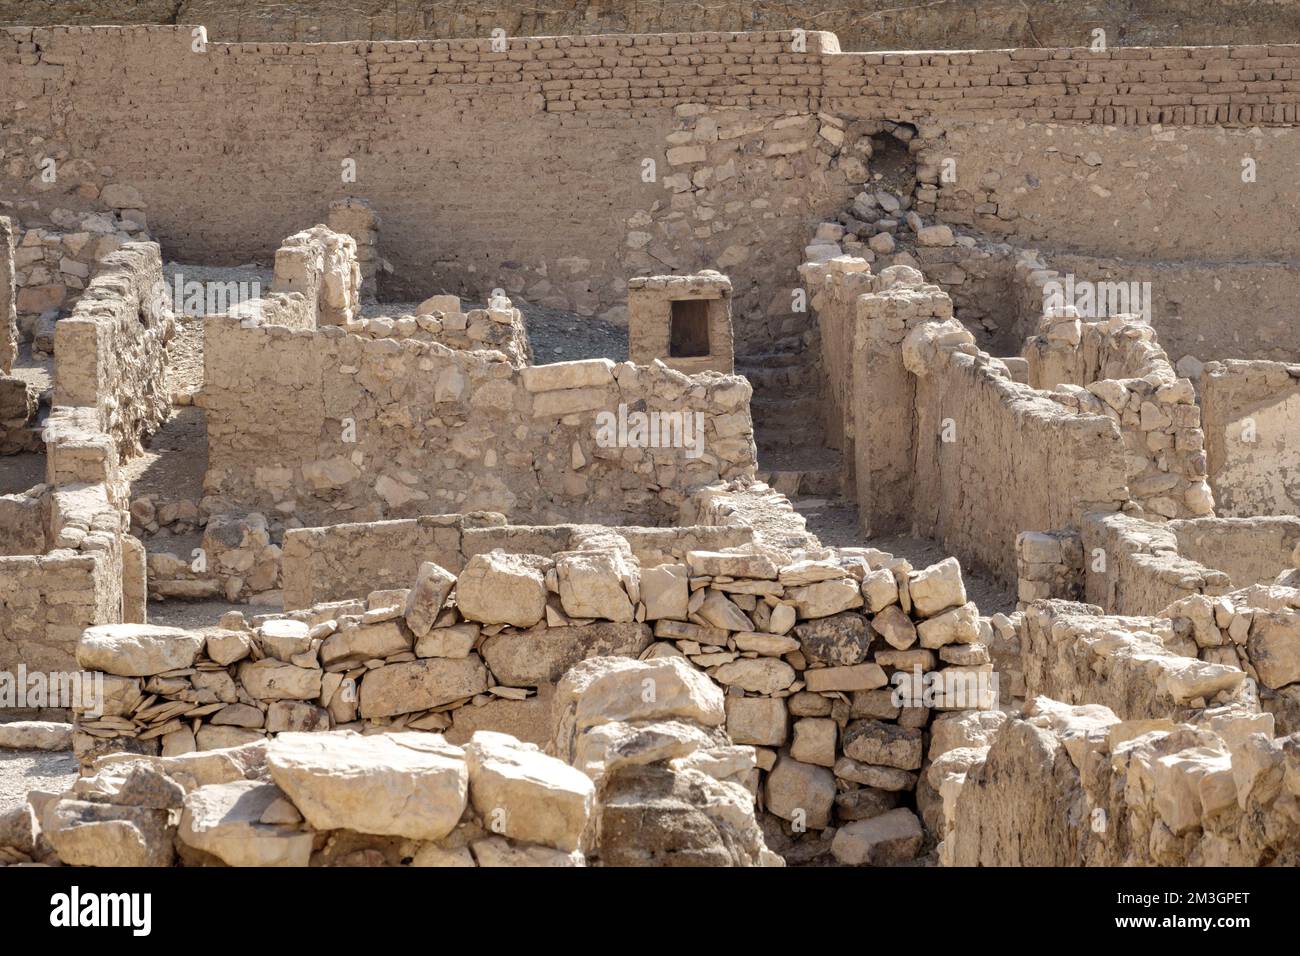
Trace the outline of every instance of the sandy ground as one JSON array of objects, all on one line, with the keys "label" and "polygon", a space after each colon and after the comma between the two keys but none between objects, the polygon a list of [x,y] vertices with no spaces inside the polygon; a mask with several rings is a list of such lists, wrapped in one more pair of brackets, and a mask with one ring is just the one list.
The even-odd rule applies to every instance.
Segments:
[{"label": "sandy ground", "polygon": [[32,790],[60,792],[70,787],[77,775],[77,763],[71,751],[28,751],[0,749],[0,815],[25,802],[27,793]]}]

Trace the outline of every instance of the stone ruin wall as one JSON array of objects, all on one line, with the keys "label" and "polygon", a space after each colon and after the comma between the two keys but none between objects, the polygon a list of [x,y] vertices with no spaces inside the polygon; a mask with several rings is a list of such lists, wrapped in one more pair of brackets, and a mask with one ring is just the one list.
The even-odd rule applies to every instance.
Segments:
[{"label": "stone ruin wall", "polygon": [[[1296,53],[1285,46],[893,54],[840,52],[833,34],[808,33],[806,52],[794,52],[789,32],[514,39],[505,53],[492,53],[486,40],[313,44],[209,43],[205,53],[192,52],[189,27],[7,29],[0,71],[24,107],[1,117],[15,154],[2,191],[70,211],[103,207],[102,189],[127,184],[151,218],[150,231],[183,259],[236,262],[267,255],[301,220],[300,189],[322,196],[321,222],[333,201],[362,195],[385,221],[382,256],[392,263],[391,290],[420,289],[416,276],[445,275],[449,290],[482,295],[495,283],[528,301],[621,320],[627,276],[718,267],[736,282],[737,353],[755,352],[761,342],[807,330],[807,316],[790,308],[798,276],[763,266],[800,261],[791,224],[810,225],[843,208],[866,176],[862,130],[884,119],[917,123],[920,170],[954,159],[958,181],[933,183],[937,216],[1026,243],[1052,238],[1080,251],[1168,259],[1248,260],[1291,254],[1284,214],[1297,200],[1290,177],[1263,176],[1238,198],[1249,230],[1218,230],[1212,208],[1155,169],[1188,167],[1207,184],[1238,172],[1240,155],[1252,155],[1263,169],[1285,168],[1293,143]],[[1234,340],[1206,316],[1171,354],[1269,356],[1265,339]],[[38,160],[23,138],[41,134],[82,189],[46,194],[30,182]],[[1127,239],[1114,230],[1102,203],[1063,205],[1052,200],[1061,189],[1132,198]],[[321,159],[287,172],[277,156],[296,137]],[[139,129],[148,147],[127,152],[109,132],[109,117]],[[571,214],[597,196],[613,213],[591,223]],[[357,183],[341,182],[340,163],[358,159]],[[483,145],[505,139],[515,148],[486,160]],[[410,191],[411,181],[438,182],[437,196]],[[142,114],[137,105],[161,90],[165,101]],[[290,131],[281,106],[286,97],[298,104]],[[378,119],[395,107],[406,117],[397,127]],[[657,164],[653,181],[643,181],[644,159]],[[449,135],[445,117],[458,110],[457,134]],[[314,147],[318,134],[330,137],[324,155]],[[201,235],[185,223],[204,221]]]},{"label": "stone ruin wall", "polygon": [[15,298],[15,230],[12,220],[6,217],[0,217],[0,375],[8,375],[11,371],[17,352],[17,318]]},{"label": "stone ruin wall", "polygon": [[[571,541],[592,533],[593,525],[516,525],[499,514],[485,512],[466,515],[427,515],[416,518],[288,530],[284,536],[282,568],[284,607],[292,611],[324,602],[363,597],[373,589],[400,588],[413,578],[423,560],[430,560],[457,574],[471,556],[491,551],[511,553],[550,553],[577,549]],[[627,542],[638,562],[651,565],[683,561],[688,550],[721,550],[753,544],[755,532],[749,527],[693,525],[659,528],[617,526],[609,530]]]},{"label": "stone ruin wall", "polygon": [[1300,433],[1300,365],[1277,362],[1229,360],[1208,363],[1201,375],[1201,403],[1204,410],[1207,452],[1210,480],[1215,489],[1220,514],[1234,516],[1300,514],[1300,451],[1294,437]]},{"label": "stone ruin wall", "polygon": [[[209,458],[204,491],[244,509],[294,518],[307,525],[486,509],[539,521],[560,521],[580,516],[590,520],[671,522],[693,487],[753,472],[755,453],[747,403],[752,390],[743,378],[710,373],[692,378],[664,368],[594,360],[517,368],[499,353],[456,350],[416,339],[366,339],[333,327],[305,331],[251,324],[233,317],[210,317],[205,324],[205,386],[198,401],[207,415]],[[701,413],[705,427],[703,454],[687,458],[682,448],[601,447],[596,428],[598,412],[618,415],[620,407],[670,413]]]},{"label": "stone ruin wall", "polygon": [[45,452],[46,482],[28,491],[0,497],[0,621],[0,668],[11,671],[19,666],[54,671],[72,668],[76,643],[86,626],[144,619],[145,559],[141,542],[128,534],[127,491],[118,473],[121,460],[139,452],[141,441],[158,426],[168,405],[164,392],[165,346],[173,323],[170,309],[155,296],[162,269],[157,244],[130,244],[106,258],[73,316],[62,322],[56,338],[54,403],[41,429]]},{"label": "stone ruin wall", "polygon": [[153,433],[170,413],[171,397],[164,389],[167,346],[174,332],[174,319],[168,299],[163,295],[160,249],[155,243],[131,243],[105,257],[71,315],[57,322],[55,336],[54,406],[94,408],[97,413],[99,429],[112,436],[121,460],[141,453],[143,440]]},{"label": "stone ruin wall", "polygon": [[[912,858],[924,841],[919,817],[934,795],[916,792],[930,718],[943,722],[946,712],[991,706],[990,624],[967,599],[960,569],[952,558],[923,570],[871,548],[788,553],[747,545],[748,551],[689,551],[656,566],[638,560],[619,529],[580,527],[561,543],[556,529],[488,529],[575,548],[550,554],[479,551],[466,560],[458,575],[426,560],[408,586],[247,621],[238,611],[201,630],[126,624],[88,628],[78,648],[78,665],[105,674],[105,713],[78,713],[73,742],[84,763],[101,769],[100,755],[115,750],[176,759],[189,752],[255,744],[269,734],[372,728],[443,732],[449,742],[472,744],[484,730],[501,731],[530,742],[572,741],[560,757],[626,752],[625,732],[610,728],[584,748],[572,735],[589,723],[572,711],[568,689],[587,660],[600,671],[637,666],[616,658],[639,658],[676,680],[700,680],[717,699],[716,716],[695,718],[742,748],[743,781],[760,810],[778,819],[768,839],[797,858],[801,840],[814,844],[833,820],[838,827],[830,850],[842,863],[882,863]],[[656,746],[684,753],[696,748],[697,732],[678,727]],[[606,702],[635,719],[636,696]],[[931,689],[917,679],[936,670],[941,680]]]}]

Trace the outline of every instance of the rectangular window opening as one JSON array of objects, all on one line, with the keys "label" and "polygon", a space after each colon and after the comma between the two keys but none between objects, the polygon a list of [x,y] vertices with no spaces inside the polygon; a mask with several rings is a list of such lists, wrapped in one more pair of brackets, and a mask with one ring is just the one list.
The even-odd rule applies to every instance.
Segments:
[{"label": "rectangular window opening", "polygon": [[709,302],[705,299],[671,301],[669,356],[675,358],[704,357],[710,355],[709,342]]}]

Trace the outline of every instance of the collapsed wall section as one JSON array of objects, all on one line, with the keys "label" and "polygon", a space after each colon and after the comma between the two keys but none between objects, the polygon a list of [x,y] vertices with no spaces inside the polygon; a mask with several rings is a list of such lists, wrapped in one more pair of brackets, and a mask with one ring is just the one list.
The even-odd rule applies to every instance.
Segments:
[{"label": "collapsed wall section", "polygon": [[1292,808],[1300,791],[1300,751],[1295,737],[1274,738],[1266,718],[1209,713],[1193,723],[1122,719],[1102,705],[1070,706],[1040,697],[1030,702],[1023,717],[1012,718],[993,741],[952,763],[941,781],[945,794],[946,828],[941,860],[955,866],[1295,866],[1299,860],[1300,837]]}]

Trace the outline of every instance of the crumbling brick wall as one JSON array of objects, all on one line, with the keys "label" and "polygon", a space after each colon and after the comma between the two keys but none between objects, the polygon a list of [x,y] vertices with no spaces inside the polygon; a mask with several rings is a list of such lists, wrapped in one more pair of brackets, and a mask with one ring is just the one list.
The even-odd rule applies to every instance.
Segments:
[{"label": "crumbling brick wall", "polygon": [[[510,39],[502,52],[485,39],[335,44],[210,42],[198,53],[189,27],[170,27],[10,29],[0,34],[0,79],[28,108],[0,114],[15,149],[39,134],[89,168],[62,167],[98,196],[104,167],[139,190],[153,232],[183,259],[233,263],[266,256],[308,215],[323,221],[333,200],[364,197],[386,221],[385,256],[393,262],[393,287],[427,295],[431,276],[449,290],[485,294],[491,281],[541,304],[618,318],[628,274],[717,267],[735,280],[740,343],[753,331],[802,330],[788,305],[795,275],[770,263],[794,262],[808,219],[833,214],[866,178],[858,158],[842,151],[857,120],[923,122],[936,151],[917,156],[933,170],[946,158],[957,159],[959,181],[939,183],[939,217],[969,216],[997,236],[1010,230],[1031,241],[1068,228],[1072,239],[1118,241],[1104,204],[1058,203],[1056,188],[1103,189],[1127,201],[1142,254],[1178,255],[1194,235],[1229,258],[1267,255],[1257,235],[1217,229],[1212,211],[1171,178],[1151,177],[1139,198],[1126,162],[1151,146],[1172,162],[1181,144],[1155,139],[1150,123],[1195,123],[1193,158],[1203,176],[1244,154],[1284,169],[1298,134],[1279,125],[1276,137],[1220,141],[1220,123],[1289,124],[1299,94],[1286,88],[1295,50],[1289,47],[841,55],[832,34],[774,32]],[[1241,197],[1243,213],[1277,225],[1266,233],[1287,244],[1288,187],[1265,177]],[[139,151],[111,134],[116,124],[128,123],[150,147]],[[288,143],[318,158],[290,169],[280,159]],[[48,206],[27,184],[35,169],[3,184]],[[985,186],[983,181],[1019,154],[1017,171]],[[1124,130],[1091,144],[1095,122]],[[199,110],[212,121],[196,131],[185,124]],[[341,163],[357,160],[355,182],[344,181]],[[159,88],[169,90],[165,103],[142,107]],[[289,118],[279,106],[287,94],[299,105]],[[540,158],[520,177],[520,155]],[[595,202],[607,215],[574,215]],[[1102,168],[1075,161],[1096,152]],[[303,195],[317,196],[318,207],[305,211]],[[1145,92],[1120,94],[1132,82]]]},{"label": "crumbling brick wall", "polygon": [[1283,515],[1300,513],[1300,446],[1295,437],[1300,434],[1300,365],[1266,361],[1231,360],[1207,363],[1201,374],[1201,394],[1209,473],[1220,515],[1243,517],[1254,515]]}]

